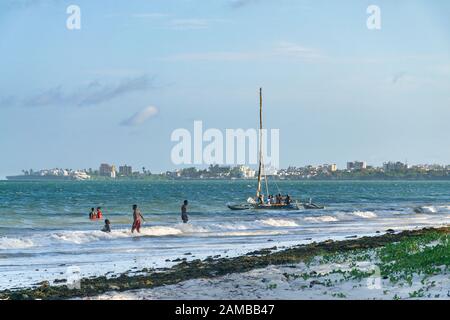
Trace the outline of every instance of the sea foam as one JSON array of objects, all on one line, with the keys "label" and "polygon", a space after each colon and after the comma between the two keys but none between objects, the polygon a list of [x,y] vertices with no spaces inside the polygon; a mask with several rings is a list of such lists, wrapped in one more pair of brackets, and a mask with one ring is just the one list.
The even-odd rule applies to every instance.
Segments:
[{"label": "sea foam", "polygon": [[266,225],[277,227],[295,227],[299,225],[294,221],[292,220],[278,219],[268,218],[270,219],[258,220],[258,222],[259,222]]},{"label": "sea foam", "polygon": [[310,222],[316,223],[327,222],[335,222],[339,220],[335,217],[331,216],[316,216],[314,217],[305,217],[304,220]]},{"label": "sea foam", "polygon": [[151,237],[174,236],[202,232],[208,232],[208,230],[200,227],[196,227],[189,224],[181,224],[173,227],[165,226],[157,226],[141,227],[139,234],[136,230],[133,234],[130,229],[118,229],[108,233],[96,230],[94,231],[70,231],[55,233],[50,236],[53,239],[63,242],[78,244],[80,244],[97,241],[136,237]]},{"label": "sea foam", "polygon": [[368,211],[354,211],[356,212],[352,212],[352,215],[367,219],[369,219],[376,218],[377,216],[374,212]]},{"label": "sea foam", "polygon": [[5,237],[1,237],[0,240],[0,250],[15,249],[24,249],[33,247],[35,245],[32,240],[27,239],[11,238]]}]

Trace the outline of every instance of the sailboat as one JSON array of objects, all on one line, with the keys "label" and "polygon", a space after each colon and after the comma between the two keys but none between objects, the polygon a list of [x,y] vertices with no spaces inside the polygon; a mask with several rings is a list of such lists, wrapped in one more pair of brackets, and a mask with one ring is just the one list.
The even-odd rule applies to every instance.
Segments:
[{"label": "sailboat", "polygon": [[250,209],[263,210],[300,210],[301,208],[312,209],[322,209],[325,207],[314,204],[310,201],[310,204],[303,204],[297,201],[292,200],[288,195],[284,198],[280,195],[275,198],[277,200],[270,199],[265,201],[264,196],[262,193],[262,177],[264,176],[266,195],[270,195],[268,185],[268,181],[265,172],[262,144],[262,131],[263,127],[262,114],[262,88],[260,88],[259,94],[260,98],[259,113],[260,124],[259,129],[259,152],[258,175],[256,197],[254,198],[250,197],[247,199],[247,203],[241,204],[227,204],[228,208],[232,210],[246,210]]}]

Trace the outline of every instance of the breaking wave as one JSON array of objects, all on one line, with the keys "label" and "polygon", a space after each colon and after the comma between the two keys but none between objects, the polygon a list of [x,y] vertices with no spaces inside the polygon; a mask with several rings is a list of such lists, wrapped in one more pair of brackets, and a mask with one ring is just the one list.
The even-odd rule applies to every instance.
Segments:
[{"label": "breaking wave", "polygon": [[354,211],[356,212],[352,212],[352,215],[367,219],[370,219],[378,217],[376,216],[378,215],[373,212],[369,211]]},{"label": "breaking wave", "polygon": [[184,231],[178,228],[162,226],[156,226],[152,227],[141,227],[140,233],[133,233],[128,229],[124,229],[114,230],[110,233],[106,233],[101,231],[77,231],[63,232],[52,234],[51,237],[52,238],[59,241],[72,243],[77,244],[81,244],[90,242],[103,240],[124,238],[133,237],[152,236],[156,237],[161,236],[168,236],[179,235],[185,232],[189,232],[186,230]]},{"label": "breaking wave", "polygon": [[35,245],[32,240],[27,239],[11,238],[5,237],[1,237],[0,240],[0,248],[1,250],[14,249],[24,249],[34,247]]},{"label": "breaking wave", "polygon": [[261,220],[257,221],[259,222],[266,225],[277,227],[295,227],[299,225],[294,221],[292,220],[276,219],[270,218],[268,219]]},{"label": "breaking wave", "polygon": [[315,223],[328,222],[335,222],[339,220],[335,217],[331,216],[317,216],[315,217],[305,217],[304,220],[307,221]]}]

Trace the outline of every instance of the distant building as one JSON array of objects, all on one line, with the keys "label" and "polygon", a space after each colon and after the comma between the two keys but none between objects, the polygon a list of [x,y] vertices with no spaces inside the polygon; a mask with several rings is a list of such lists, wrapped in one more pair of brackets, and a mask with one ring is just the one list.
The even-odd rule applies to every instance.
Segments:
[{"label": "distant building", "polygon": [[278,169],[274,167],[271,166],[267,168],[264,168],[264,174],[267,176],[277,176],[278,174]]},{"label": "distant building", "polygon": [[390,171],[398,171],[408,169],[408,165],[404,163],[400,162],[387,162],[383,163],[383,169],[385,172]]},{"label": "distant building", "polygon": [[255,176],[255,170],[252,169],[246,166],[240,165],[242,166],[238,166],[238,169],[243,178],[254,178]]},{"label": "distant building", "polygon": [[131,166],[123,165],[124,166],[119,166],[119,175],[124,176],[131,176],[132,174],[132,168]]},{"label": "distant building", "polygon": [[336,164],[332,164],[327,166],[328,171],[332,172],[336,172],[337,170],[337,166]]},{"label": "distant building", "polygon": [[114,165],[111,165],[104,163],[100,165],[99,171],[99,175],[102,176],[108,177],[115,178],[116,173],[116,169]]},{"label": "distant building", "polygon": [[347,162],[347,170],[353,171],[354,170],[361,170],[366,169],[367,165],[365,161],[354,161],[352,162]]}]

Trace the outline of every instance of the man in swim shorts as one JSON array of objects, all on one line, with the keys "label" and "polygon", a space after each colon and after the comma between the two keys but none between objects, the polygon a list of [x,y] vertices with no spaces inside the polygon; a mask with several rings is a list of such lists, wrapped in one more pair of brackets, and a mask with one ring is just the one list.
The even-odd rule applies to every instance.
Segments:
[{"label": "man in swim shorts", "polygon": [[143,216],[137,206],[138,205],[133,205],[133,223],[131,231],[133,234],[135,230],[139,233],[140,233],[141,222],[142,220],[146,221],[145,220]]}]

